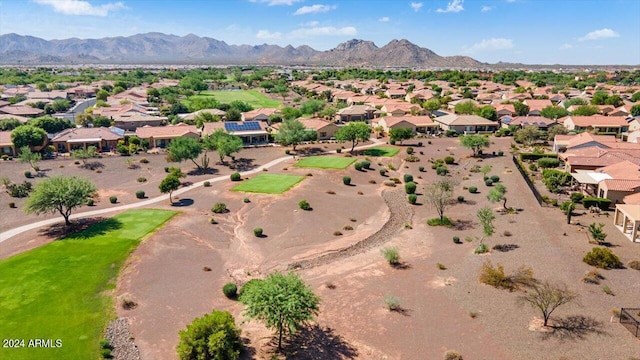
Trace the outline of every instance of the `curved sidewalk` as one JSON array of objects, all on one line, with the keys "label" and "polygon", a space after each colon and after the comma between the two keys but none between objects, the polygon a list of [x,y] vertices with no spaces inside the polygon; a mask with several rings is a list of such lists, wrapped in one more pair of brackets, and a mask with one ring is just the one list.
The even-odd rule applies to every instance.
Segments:
[{"label": "curved sidewalk", "polygon": [[[75,219],[100,215],[150,205],[165,200],[169,200],[169,195],[165,194],[146,200],[130,204],[79,213],[70,215],[70,219]],[[17,235],[43,226],[55,224],[64,221],[60,216],[55,218],[48,219],[14,228],[0,233],[0,244],[5,241]],[[174,191],[172,195],[179,195],[201,186],[207,181],[211,183],[224,181],[229,178],[225,176],[219,176],[214,178],[197,182]],[[254,169],[242,172],[241,175],[250,175],[272,167],[287,160],[291,160],[292,156],[285,156],[271,161]],[[355,150],[363,149],[380,145],[382,142],[377,139],[369,139],[374,143],[357,147],[356,146]],[[321,153],[326,154],[335,153],[335,151],[331,151]]]}]

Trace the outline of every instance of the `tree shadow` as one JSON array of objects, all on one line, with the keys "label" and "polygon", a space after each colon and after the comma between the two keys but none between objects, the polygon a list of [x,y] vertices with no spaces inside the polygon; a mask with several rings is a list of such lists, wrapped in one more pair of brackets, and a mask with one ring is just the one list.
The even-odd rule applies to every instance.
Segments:
[{"label": "tree shadow", "polygon": [[247,338],[241,338],[241,340],[243,344],[239,359],[242,360],[248,360],[255,359],[257,355],[257,351],[256,350],[251,344],[251,340]]},{"label": "tree shadow", "polygon": [[519,245],[515,244],[498,244],[492,247],[494,248],[491,249],[501,252],[507,252],[515,250],[519,248]]},{"label": "tree shadow", "polygon": [[122,228],[122,224],[119,220],[112,218],[106,219],[102,217],[98,217],[94,218],[88,218],[75,220],[68,226],[63,223],[58,223],[42,229],[38,233],[48,237],[52,237],[58,240],[74,240],[87,239],[95,236],[102,235],[110,231]]},{"label": "tree shadow", "polygon": [[258,167],[259,165],[257,164],[253,164],[255,159],[241,158],[240,158],[233,161],[234,166],[237,171],[242,172],[254,169]]},{"label": "tree shadow", "polygon": [[409,317],[410,315],[411,310],[410,310],[399,305],[397,305],[388,311],[394,312],[406,317]]},{"label": "tree shadow", "polygon": [[402,270],[407,270],[412,268],[411,264],[403,261],[402,262],[398,262],[390,265],[395,269]]},{"label": "tree shadow", "polygon": [[318,325],[313,325],[300,329],[287,343],[283,345],[283,353],[286,359],[307,360],[354,359],[359,355],[358,350],[347,342],[339,335],[335,334],[334,330],[328,327],[323,328]]},{"label": "tree shadow", "polygon": [[309,147],[307,148],[298,148],[296,151],[298,155],[308,156],[306,155],[308,155],[321,153],[325,151],[325,150],[319,147]]},{"label": "tree shadow", "polygon": [[91,161],[93,162],[88,162],[80,166],[81,168],[89,170],[94,170],[101,169],[105,167],[104,164],[98,161]]},{"label": "tree shadow", "polygon": [[469,220],[456,220],[453,227],[455,231],[456,230],[469,230],[474,228],[473,226],[473,222]]},{"label": "tree shadow", "polygon": [[187,198],[183,198],[172,203],[171,206],[176,207],[184,207],[193,205],[194,201],[193,199]]},{"label": "tree shadow", "polygon": [[590,317],[579,315],[574,315],[558,319],[554,321],[554,325],[550,326],[551,331],[543,334],[543,339],[547,339],[554,338],[562,341],[569,340],[575,341],[576,340],[584,340],[587,336],[593,334],[600,335],[604,335],[608,334],[602,329],[602,323]]},{"label": "tree shadow", "polygon": [[190,171],[186,173],[191,176],[204,175],[211,175],[219,173],[219,172],[217,169],[208,167],[205,171],[203,171],[199,169],[193,169]]}]

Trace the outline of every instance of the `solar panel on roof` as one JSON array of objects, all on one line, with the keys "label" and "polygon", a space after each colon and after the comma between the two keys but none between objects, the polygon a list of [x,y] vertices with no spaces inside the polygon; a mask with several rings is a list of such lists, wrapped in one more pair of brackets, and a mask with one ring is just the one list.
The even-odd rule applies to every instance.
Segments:
[{"label": "solar panel on roof", "polygon": [[248,121],[246,122],[225,122],[224,125],[226,130],[230,132],[251,131],[261,130],[261,127],[258,121]]}]

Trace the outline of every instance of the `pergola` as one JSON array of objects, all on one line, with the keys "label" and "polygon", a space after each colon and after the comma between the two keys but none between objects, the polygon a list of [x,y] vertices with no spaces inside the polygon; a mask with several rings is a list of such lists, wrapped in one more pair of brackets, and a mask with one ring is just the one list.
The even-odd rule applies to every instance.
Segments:
[{"label": "pergola", "polygon": [[640,222],[640,205],[618,204],[616,206],[614,218],[614,225],[625,235],[633,242],[640,242],[640,239],[638,239],[638,233],[639,227],[638,222]]}]

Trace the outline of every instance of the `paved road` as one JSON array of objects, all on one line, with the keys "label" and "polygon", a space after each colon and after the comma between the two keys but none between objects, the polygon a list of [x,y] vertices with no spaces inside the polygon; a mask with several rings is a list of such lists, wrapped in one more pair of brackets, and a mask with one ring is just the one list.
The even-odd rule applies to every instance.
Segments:
[{"label": "paved road", "polygon": [[[170,195],[166,194],[154,198],[130,204],[74,214],[70,216],[70,219],[75,219],[95,216],[123,210],[141,207],[168,200]],[[25,225],[0,233],[0,244],[14,236],[43,226],[55,224],[64,221],[60,216],[55,218],[49,219]],[[175,195],[180,195],[203,185],[205,181],[212,183],[228,180],[228,176],[219,176],[209,180],[204,180],[179,189],[172,193]],[[287,161],[292,160],[292,156],[284,156],[254,169],[240,173],[244,176],[263,171],[264,168],[268,169],[280,163]],[[357,150],[380,145],[380,141],[376,139],[372,139],[373,143],[355,148]],[[331,151],[324,154],[335,153],[335,151]]]}]

